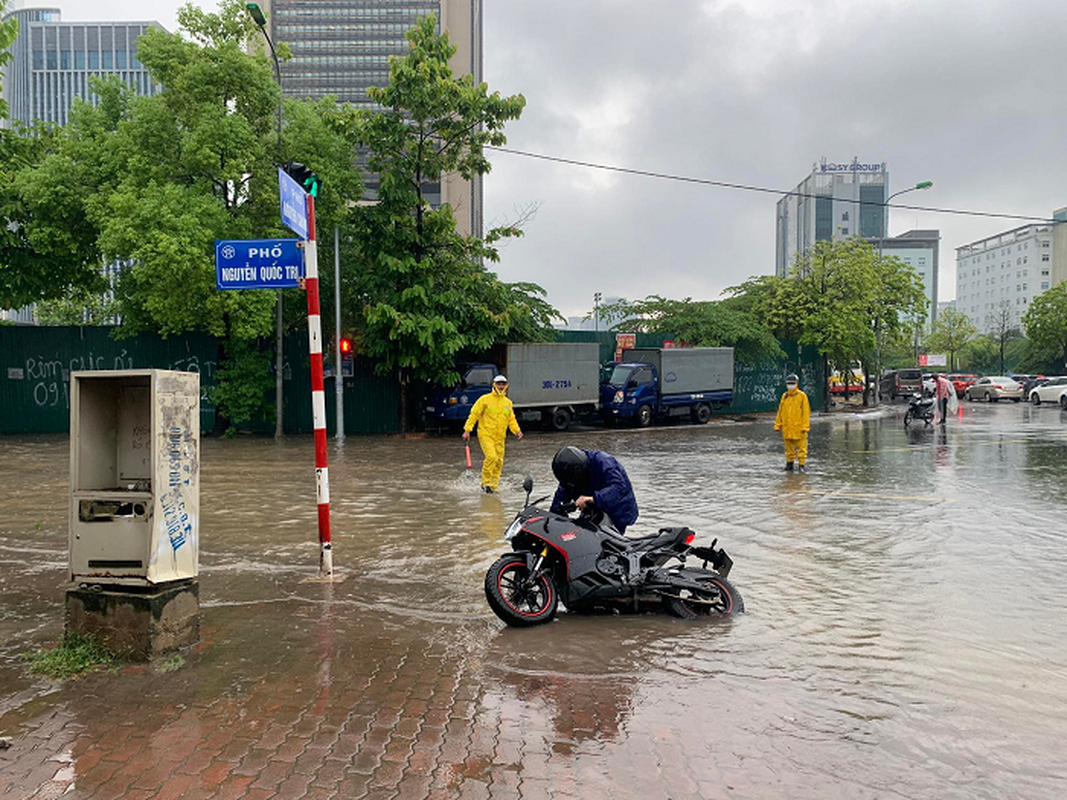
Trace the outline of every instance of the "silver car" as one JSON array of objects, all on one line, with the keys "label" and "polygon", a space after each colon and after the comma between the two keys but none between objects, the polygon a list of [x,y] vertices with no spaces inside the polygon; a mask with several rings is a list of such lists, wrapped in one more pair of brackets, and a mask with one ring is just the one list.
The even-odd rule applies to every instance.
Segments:
[{"label": "silver car", "polygon": [[980,400],[987,400],[995,403],[1001,399],[1010,399],[1018,403],[1023,397],[1023,389],[1021,384],[1006,376],[992,376],[990,377],[982,377],[968,388],[965,393],[965,398],[971,401]]},{"label": "silver car", "polygon": [[1043,403],[1058,404],[1062,409],[1067,410],[1067,377],[1052,377],[1030,391],[1030,401],[1035,406]]}]

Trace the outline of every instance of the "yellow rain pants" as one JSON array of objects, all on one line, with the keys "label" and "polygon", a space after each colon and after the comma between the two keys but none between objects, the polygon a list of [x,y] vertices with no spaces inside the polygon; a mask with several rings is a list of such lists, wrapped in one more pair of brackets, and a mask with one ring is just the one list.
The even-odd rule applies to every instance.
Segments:
[{"label": "yellow rain pants", "polygon": [[484,458],[482,473],[482,485],[497,490],[504,462],[506,434],[509,429],[515,436],[521,432],[515,416],[511,400],[506,395],[506,391],[500,391],[494,387],[490,393],[481,397],[476,401],[464,426],[464,431],[471,432],[477,424],[477,436]]},{"label": "yellow rain pants", "polygon": [[808,438],[807,434],[803,434],[801,438],[788,439],[784,439],[785,455],[787,463],[792,463],[796,460],[801,465],[805,465],[806,461],[808,446]]}]

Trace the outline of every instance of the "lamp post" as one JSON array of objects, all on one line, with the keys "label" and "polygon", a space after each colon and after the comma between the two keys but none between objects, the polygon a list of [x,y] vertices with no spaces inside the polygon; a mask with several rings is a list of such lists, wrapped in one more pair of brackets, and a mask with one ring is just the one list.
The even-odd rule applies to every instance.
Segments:
[{"label": "lamp post", "polygon": [[594,295],[594,305],[595,327],[595,331],[599,332],[599,305],[602,298],[602,293],[597,291]]},{"label": "lamp post", "polygon": [[[885,211],[880,232],[878,251],[879,262],[883,255],[884,240],[888,230],[888,210],[889,202],[895,197],[913,191],[930,189],[933,185],[933,181],[922,181],[913,186],[894,193],[887,197],[883,203]],[[882,338],[880,310],[875,324],[876,340],[875,373],[876,381],[872,400],[874,408],[879,406],[879,399],[881,372],[881,354]]]},{"label": "lamp post", "polygon": [[[275,69],[275,75],[279,90],[279,100],[277,114],[276,159],[280,167],[282,160],[282,133],[283,111],[282,82],[279,62],[274,44],[266,29],[267,20],[258,3],[250,2],[246,4],[246,9],[263,34],[269,46]],[[280,439],[283,435],[283,367],[284,363],[283,352],[283,292],[278,289],[276,309],[276,416],[275,437]]]}]

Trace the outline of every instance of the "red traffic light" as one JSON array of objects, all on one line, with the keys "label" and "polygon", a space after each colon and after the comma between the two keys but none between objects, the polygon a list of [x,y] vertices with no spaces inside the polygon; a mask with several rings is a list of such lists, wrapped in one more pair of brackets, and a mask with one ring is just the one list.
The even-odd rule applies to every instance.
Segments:
[{"label": "red traffic light", "polygon": [[353,344],[351,340],[343,337],[340,341],[340,351],[342,355],[348,355],[352,353]]}]

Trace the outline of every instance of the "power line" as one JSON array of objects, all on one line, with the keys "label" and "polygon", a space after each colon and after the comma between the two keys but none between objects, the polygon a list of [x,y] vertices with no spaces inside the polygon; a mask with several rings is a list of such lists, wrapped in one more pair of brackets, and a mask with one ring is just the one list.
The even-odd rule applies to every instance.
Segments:
[{"label": "power line", "polygon": [[[664,173],[583,161],[561,157],[522,151],[501,147],[485,146],[485,149],[540,160],[618,173],[676,181],[680,182],[785,196],[793,196],[813,199],[826,196],[772,188]],[[862,205],[977,217],[1005,219],[1055,224],[1063,221],[1042,217],[901,204],[866,201],[843,198],[832,198],[838,202],[844,202]]]}]

